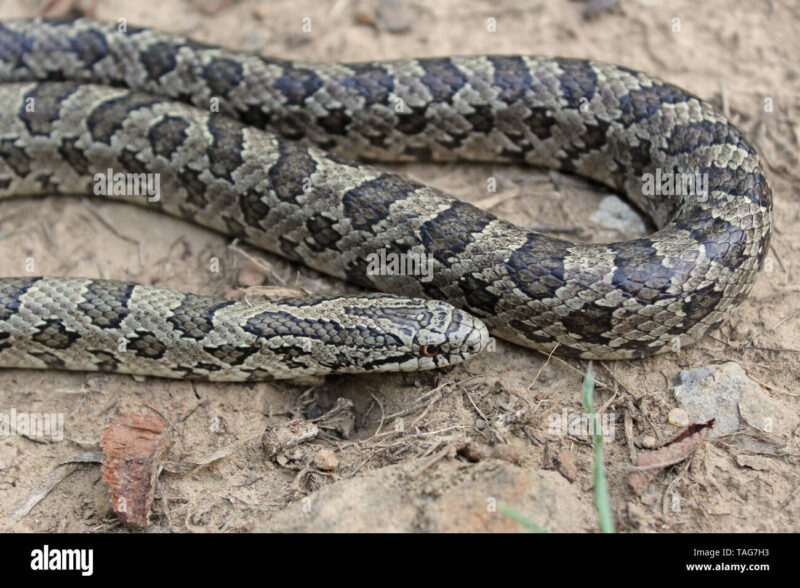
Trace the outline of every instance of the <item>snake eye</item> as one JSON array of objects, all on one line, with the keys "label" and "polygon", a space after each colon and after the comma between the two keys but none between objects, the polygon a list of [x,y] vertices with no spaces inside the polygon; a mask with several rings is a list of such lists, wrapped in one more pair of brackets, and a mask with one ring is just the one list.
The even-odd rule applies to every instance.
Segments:
[{"label": "snake eye", "polygon": [[421,350],[422,354],[428,357],[432,357],[438,355],[440,351],[440,347],[436,345],[429,344],[423,346]]}]

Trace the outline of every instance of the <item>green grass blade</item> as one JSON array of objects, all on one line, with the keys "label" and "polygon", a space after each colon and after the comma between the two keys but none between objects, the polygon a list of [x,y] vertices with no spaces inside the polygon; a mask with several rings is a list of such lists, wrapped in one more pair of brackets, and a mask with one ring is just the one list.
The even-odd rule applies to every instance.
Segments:
[{"label": "green grass blade", "polygon": [[605,533],[614,533],[614,527],[613,516],[610,503],[610,497],[603,459],[603,432],[599,416],[594,413],[593,402],[594,379],[590,361],[582,388],[584,408],[592,417],[594,425],[593,429],[594,451],[595,456],[594,463],[595,503],[599,515],[601,531]]},{"label": "green grass blade", "polygon": [[548,533],[548,531],[526,517],[519,512],[506,505],[503,503],[498,503],[497,507],[498,511],[519,523],[535,533]]}]

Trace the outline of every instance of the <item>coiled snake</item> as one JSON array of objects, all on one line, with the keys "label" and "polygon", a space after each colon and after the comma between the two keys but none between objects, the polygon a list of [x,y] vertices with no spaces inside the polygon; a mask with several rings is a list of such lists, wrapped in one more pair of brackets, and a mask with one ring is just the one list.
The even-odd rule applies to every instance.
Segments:
[{"label": "coiled snake", "polygon": [[[242,239],[310,267],[375,290],[448,302],[479,318],[480,322],[439,302],[377,297],[265,302],[265,307],[243,309],[226,301],[113,282],[26,278],[0,280],[0,366],[105,369],[181,377],[241,379],[376,369],[419,369],[457,361],[486,346],[484,321],[493,335],[539,350],[589,358],[634,358],[689,345],[720,324],[749,291],[768,249],[772,202],[762,163],[738,130],[706,103],[680,88],[624,67],[574,59],[516,56],[453,57],[353,64],[293,62],[235,53],[152,30],[92,22],[28,20],[0,23],[0,196],[92,193],[94,176],[107,170],[159,174],[163,197],[158,202],[136,201]],[[605,244],[574,243],[521,228],[422,184],[364,165],[349,160],[460,160],[522,162],[583,175],[621,192],[653,219],[658,231],[641,239]],[[367,265],[371,254],[417,255],[432,262],[430,277],[373,273]]]}]

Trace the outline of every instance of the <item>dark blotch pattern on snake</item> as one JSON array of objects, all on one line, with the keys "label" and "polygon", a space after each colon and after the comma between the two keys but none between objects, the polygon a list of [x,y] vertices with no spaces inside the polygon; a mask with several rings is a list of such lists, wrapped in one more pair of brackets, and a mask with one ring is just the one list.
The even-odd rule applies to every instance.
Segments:
[{"label": "dark blotch pattern on snake", "polygon": [[[677,87],[628,68],[584,60],[526,56],[454,57],[354,64],[302,63],[239,54],[156,31],[81,20],[60,22],[32,20],[0,23],[0,195],[90,192],[94,173],[129,170],[161,173],[162,200],[151,206],[226,233],[326,273],[375,289],[408,296],[444,299],[481,319],[496,336],[539,350],[589,358],[633,358],[658,353],[696,342],[710,329],[719,325],[748,293],[768,251],[773,198],[760,159],[741,134],[710,105]],[[354,158],[376,161],[461,160],[526,163],[580,174],[621,192],[654,220],[657,232],[635,240],[605,244],[574,243],[521,228],[434,189],[366,165],[351,163]],[[432,281],[417,276],[369,275],[365,259],[381,250],[433,258]],[[690,189],[674,195],[646,189],[646,178],[702,178],[707,190]],[[102,330],[121,317],[122,306],[110,314],[92,317],[91,324]],[[214,320],[178,326],[178,332],[204,332]],[[51,325],[46,335],[55,342],[70,339]],[[14,314],[13,300],[1,312]],[[37,288],[21,281],[15,288]]]}]

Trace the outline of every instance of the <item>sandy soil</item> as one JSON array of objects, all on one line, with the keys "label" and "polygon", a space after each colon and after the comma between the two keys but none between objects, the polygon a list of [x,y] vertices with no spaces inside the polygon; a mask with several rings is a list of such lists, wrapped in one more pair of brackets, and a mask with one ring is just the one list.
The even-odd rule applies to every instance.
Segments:
[{"label": "sandy soil", "polygon": [[[582,413],[580,392],[585,363],[552,359],[500,341],[495,352],[447,372],[409,376],[339,377],[311,391],[270,383],[247,386],[132,379],[122,376],[13,371],[0,372],[0,411],[56,412],[65,414],[65,441],[43,444],[18,436],[0,438],[0,523],[5,530],[126,532],[110,510],[109,495],[96,465],[81,465],[25,516],[13,522],[8,516],[61,460],[93,450],[107,424],[125,412],[153,412],[167,421],[172,441],[164,459],[196,462],[222,448],[232,448],[228,456],[188,475],[162,474],[160,481],[170,515],[157,499],[150,530],[202,532],[263,529],[386,530],[517,530],[519,526],[486,505],[501,499],[552,530],[594,531],[599,527],[592,506],[592,449],[585,436],[551,434],[547,427],[551,413]],[[623,0],[614,10],[585,19],[583,3],[534,0],[371,2],[114,0],[74,2],[77,8],[96,18],[156,27],[239,50],[299,59],[354,60],[479,53],[539,53],[605,60],[656,74],[718,104],[754,142],[768,163],[775,196],[775,227],[770,258],[750,297],[722,329],[694,348],[652,359],[594,364],[599,383],[595,404],[615,416],[615,438],[605,446],[615,523],[622,531],[799,531],[798,429],[776,440],[777,451],[744,461],[725,441],[708,442],[687,462],[662,471],[639,497],[626,482],[633,453],[653,439],[663,442],[680,431],[667,420],[676,403],[670,389],[679,370],[735,360],[796,423],[799,410],[800,328],[799,138],[800,82],[798,71],[800,8],[792,2]],[[129,279],[207,293],[224,293],[252,279],[256,269],[221,236],[151,212],[120,204],[54,198],[7,200],[0,210],[0,275],[21,275],[32,258],[37,274]],[[607,241],[624,237],[589,220],[604,194],[574,177],[509,166],[415,165],[392,167],[474,203],[486,199],[486,178],[497,177],[499,201],[491,211],[521,224],[581,225],[580,240]],[[266,456],[259,438],[267,426],[316,417],[331,408],[339,397],[352,401],[353,426],[338,426],[272,460]],[[247,250],[267,262],[280,278],[317,292],[342,292],[354,289],[257,251]],[[9,0],[0,5],[0,18],[34,16],[44,3]],[[313,459],[324,449],[332,450],[339,466],[326,472]],[[208,272],[210,257],[222,259],[222,272]],[[463,457],[477,453],[477,464]]]}]

